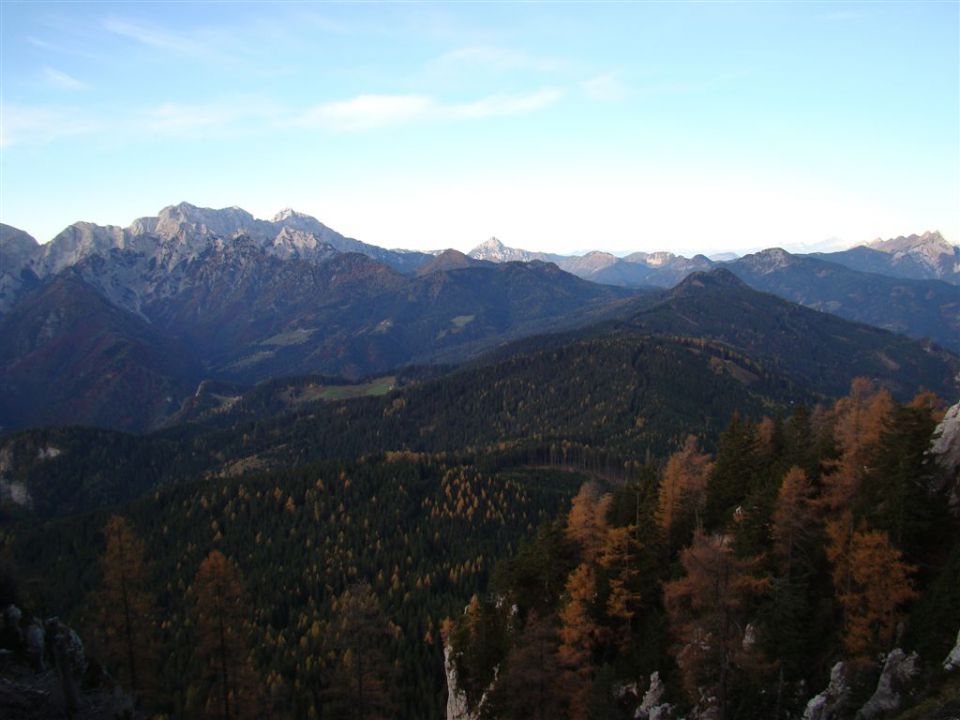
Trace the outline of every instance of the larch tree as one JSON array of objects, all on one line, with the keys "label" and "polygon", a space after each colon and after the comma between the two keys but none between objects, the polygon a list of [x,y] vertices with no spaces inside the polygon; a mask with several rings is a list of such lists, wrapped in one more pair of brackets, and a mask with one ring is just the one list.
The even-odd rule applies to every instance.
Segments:
[{"label": "larch tree", "polygon": [[852,382],[849,396],[839,399],[834,407],[834,440],[840,452],[839,459],[830,463],[823,478],[824,501],[831,510],[840,510],[850,508],[860,489],[861,484],[869,471],[872,457],[879,443],[894,405],[889,392],[884,389],[877,390],[869,379],[857,378]]},{"label": "larch tree", "polygon": [[101,622],[100,626],[103,645],[103,655],[109,666],[119,673],[120,682],[138,697],[149,696],[155,689],[154,663],[156,659],[156,603],[149,584],[149,573],[144,542],[137,536],[128,520],[122,516],[112,515],[104,528],[106,548],[101,560],[103,583],[97,601]]},{"label": "larch tree", "polygon": [[680,557],[686,576],[664,584],[664,602],[676,643],[673,649],[687,696],[694,705],[701,701],[701,691],[715,699],[715,708],[720,720],[728,717],[728,701],[733,684],[746,669],[759,665],[759,650],[756,642],[748,633],[751,605],[755,598],[767,590],[769,582],[755,575],[759,561],[738,559],[734,556],[728,536],[707,534],[697,530],[691,546],[683,550]]},{"label": "larch tree", "polygon": [[682,541],[681,536],[689,537],[689,533],[696,527],[702,527],[706,485],[713,468],[710,456],[699,451],[697,437],[688,435],[681,450],[672,454],[667,462],[660,485],[656,518],[658,524],[667,538],[668,550],[673,550],[675,538]]},{"label": "larch tree", "polygon": [[569,717],[575,720],[586,717],[591,682],[594,672],[593,651],[601,636],[602,629],[594,617],[594,604],[596,600],[596,576],[593,566],[588,563],[582,563],[571,573],[566,586],[567,601],[560,613],[560,644],[557,657],[564,672],[564,688],[569,704]]},{"label": "larch tree", "polygon": [[817,511],[814,503],[815,491],[806,474],[801,468],[794,466],[785,475],[780,488],[773,513],[771,533],[774,553],[782,564],[783,572],[787,576],[791,575],[793,565],[797,555],[804,543],[808,541],[817,523]]},{"label": "larch tree", "polygon": [[568,516],[566,535],[578,545],[583,561],[591,563],[595,562],[601,550],[608,526],[607,515],[612,499],[610,495],[602,495],[594,482],[584,484],[574,498]]},{"label": "larch tree", "polygon": [[606,535],[599,559],[599,564],[608,573],[610,590],[606,606],[608,616],[621,625],[616,644],[623,650],[631,641],[631,631],[638,606],[642,599],[641,591],[642,575],[639,560],[641,548],[636,539],[636,528],[632,525],[610,528]]},{"label": "larch tree", "polygon": [[249,640],[249,615],[242,579],[238,567],[218,550],[214,550],[202,562],[196,574],[193,587],[198,638],[196,654],[201,666],[203,714],[208,717],[230,720],[254,717],[258,713],[257,701],[259,685],[250,656]]},{"label": "larch tree", "polygon": [[844,649],[853,661],[868,662],[876,653],[888,651],[894,642],[898,624],[902,618],[902,606],[917,597],[910,578],[916,569],[903,562],[901,553],[890,542],[886,533],[872,529],[853,533],[849,549],[850,583],[843,592],[838,592],[838,599],[844,610],[845,629],[843,641]]}]

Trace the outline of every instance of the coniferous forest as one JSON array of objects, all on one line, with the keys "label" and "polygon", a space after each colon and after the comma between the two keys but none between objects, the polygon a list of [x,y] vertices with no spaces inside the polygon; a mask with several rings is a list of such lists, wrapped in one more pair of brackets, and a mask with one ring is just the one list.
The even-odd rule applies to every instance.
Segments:
[{"label": "coniferous forest", "polygon": [[[796,718],[839,671],[845,687],[837,711],[852,713],[870,701],[885,660],[895,648],[913,659],[910,693],[901,708],[937,708],[954,701],[960,688],[939,664],[953,648],[953,628],[960,628],[960,525],[949,504],[957,483],[928,451],[945,403],[930,392],[899,401],[867,379],[857,379],[839,400],[764,414],[748,404],[718,430],[673,437],[672,452],[637,457],[623,451],[616,424],[595,426],[614,433],[609,444],[587,437],[472,444],[461,451],[379,451],[340,460],[310,460],[283,470],[212,474],[201,480],[169,479],[139,498],[33,524],[10,516],[3,532],[4,598],[39,616],[59,615],[82,635],[87,651],[144,716],[193,717],[448,718],[448,699],[475,718],[628,718],[640,709],[657,717]],[[139,441],[99,451],[118,470],[143,457]],[[415,395],[384,397],[384,415]],[[20,438],[32,444],[58,441],[49,433]]]}]

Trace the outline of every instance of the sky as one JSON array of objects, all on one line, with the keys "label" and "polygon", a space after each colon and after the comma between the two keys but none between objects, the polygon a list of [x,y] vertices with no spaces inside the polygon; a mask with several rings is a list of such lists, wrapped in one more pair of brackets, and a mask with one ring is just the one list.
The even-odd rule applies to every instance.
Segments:
[{"label": "sky", "polygon": [[264,219],[287,207],[308,213],[345,235],[384,247],[469,249],[494,235],[510,246],[557,252],[668,250],[687,255],[774,247],[808,251],[935,229],[960,243],[960,2],[385,3],[17,2],[0,1],[0,220],[46,241],[78,220],[123,226],[181,200],[205,207],[239,206]]}]

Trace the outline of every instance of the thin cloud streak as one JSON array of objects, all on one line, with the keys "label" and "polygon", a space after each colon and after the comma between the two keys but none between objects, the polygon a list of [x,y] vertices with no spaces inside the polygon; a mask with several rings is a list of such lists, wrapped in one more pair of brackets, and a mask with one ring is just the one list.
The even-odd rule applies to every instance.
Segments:
[{"label": "thin cloud streak", "polygon": [[90,89],[89,85],[74,77],[62,71],[46,66],[43,70],[43,77],[46,83],[60,89],[74,91],[81,91]]},{"label": "thin cloud streak", "polygon": [[435,110],[435,102],[427,96],[416,95],[363,94],[346,100],[327,102],[312,108],[295,120],[293,124],[306,127],[319,126],[341,131],[367,130],[401,123],[425,117]]},{"label": "thin cloud streak", "polygon": [[95,118],[85,117],[80,113],[63,108],[43,108],[11,104],[4,104],[0,110],[2,121],[0,128],[0,147],[9,147],[26,144],[44,144],[66,138],[95,133],[104,129],[104,125]]},{"label": "thin cloud streak", "polygon": [[542,72],[557,70],[561,65],[558,60],[544,57],[539,57],[497,46],[469,46],[445,53],[434,60],[433,65],[440,68],[461,69],[465,66],[479,67],[485,67],[503,71],[508,70],[528,70]]},{"label": "thin cloud streak", "polygon": [[307,127],[322,127],[337,131],[358,131],[397,125],[414,121],[437,121],[525,115],[548,107],[563,98],[563,90],[548,88],[524,95],[493,95],[474,101],[462,103],[443,103],[429,96],[413,94],[400,95],[382,94],[364,94],[349,99],[324,103],[314,107],[294,120],[292,124]]},{"label": "thin cloud streak", "polygon": [[628,96],[629,92],[628,88],[618,79],[613,74],[603,74],[587,80],[581,83],[581,87],[584,93],[592,100],[607,102],[619,101],[624,99]]},{"label": "thin cloud streak", "polygon": [[189,134],[210,129],[223,130],[233,127],[246,120],[261,120],[268,119],[274,114],[271,109],[250,101],[232,100],[226,102],[191,105],[169,102],[150,109],[143,114],[145,127],[154,132],[176,135]]},{"label": "thin cloud streak", "polygon": [[196,55],[203,54],[202,46],[186,38],[178,36],[155,27],[148,26],[114,17],[109,17],[103,21],[103,27],[109,32],[135,41],[146,46],[188,55]]},{"label": "thin cloud streak", "polygon": [[498,117],[528,114],[545,108],[559,101],[563,96],[563,91],[553,88],[549,88],[525,95],[494,95],[474,102],[451,106],[448,113],[453,117],[472,118]]}]

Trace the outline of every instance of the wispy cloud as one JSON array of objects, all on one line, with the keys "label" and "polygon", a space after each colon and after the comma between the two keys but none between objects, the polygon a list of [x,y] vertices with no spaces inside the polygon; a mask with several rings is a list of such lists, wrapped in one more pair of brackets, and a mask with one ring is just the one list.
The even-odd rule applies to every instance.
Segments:
[{"label": "wispy cloud", "polygon": [[9,147],[14,145],[47,143],[65,138],[88,134],[102,129],[102,123],[97,120],[73,109],[59,108],[44,108],[4,103],[0,109],[0,147]]},{"label": "wispy cloud", "polygon": [[187,104],[168,102],[146,110],[140,114],[141,125],[152,132],[178,136],[193,135],[214,129],[220,132],[239,129],[243,123],[252,122],[256,125],[268,122],[277,115],[277,111],[270,105],[254,98],[231,98],[221,101],[199,104]]},{"label": "wispy cloud", "polygon": [[522,115],[537,111],[552,105],[562,98],[564,91],[554,88],[549,88],[528,94],[518,95],[493,95],[473,102],[448,106],[449,114],[455,117],[475,118]]},{"label": "wispy cloud", "polygon": [[55,44],[33,36],[27,36],[26,41],[30,44],[38,48],[45,50],[54,50],[58,49]]},{"label": "wispy cloud", "polygon": [[337,130],[363,130],[398,124],[423,117],[435,110],[435,103],[431,98],[421,95],[364,94],[345,100],[328,102],[313,107],[296,120],[295,124],[306,126],[322,126]]},{"label": "wispy cloud", "polygon": [[435,67],[444,68],[471,66],[475,67],[479,66],[502,71],[511,70],[527,70],[543,72],[547,72],[558,69],[562,63],[554,58],[540,57],[506,48],[495,46],[471,46],[461,48],[445,53],[437,58],[433,63]]},{"label": "wispy cloud", "polygon": [[188,56],[204,56],[210,54],[205,46],[189,37],[177,34],[155,26],[148,25],[115,17],[108,17],[103,22],[103,27],[109,32],[132,40],[146,46]]},{"label": "wispy cloud", "polygon": [[409,94],[366,94],[343,100],[328,102],[315,106],[295,119],[293,125],[321,127],[338,131],[359,131],[407,123],[414,121],[429,121],[523,115],[545,108],[559,100],[564,93],[559,89],[547,88],[529,94],[511,95],[493,95],[469,102],[445,103],[427,95]]},{"label": "wispy cloud", "polygon": [[604,74],[589,79],[581,83],[581,87],[583,91],[590,99],[600,101],[616,101],[624,99],[628,94],[628,89],[621,81],[611,74]]},{"label": "wispy cloud", "polygon": [[74,77],[65,72],[49,67],[45,67],[42,72],[43,77],[46,83],[54,87],[65,90],[76,91],[85,90],[89,89],[89,85]]}]

